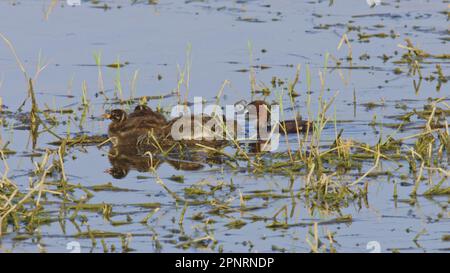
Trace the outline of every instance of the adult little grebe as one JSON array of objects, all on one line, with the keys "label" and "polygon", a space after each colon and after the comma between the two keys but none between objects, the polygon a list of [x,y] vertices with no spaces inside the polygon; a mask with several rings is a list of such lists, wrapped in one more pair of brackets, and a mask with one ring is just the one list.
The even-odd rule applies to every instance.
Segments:
[{"label": "adult little grebe", "polygon": [[[266,125],[270,130],[271,115],[270,111],[271,111],[270,105],[266,102],[261,100],[256,100],[247,104],[246,108],[249,112],[249,119],[256,118],[258,122],[258,128],[262,124],[268,124]],[[279,132],[283,134],[303,133],[308,130],[312,130],[312,123],[308,121],[304,121],[301,117],[297,117],[296,119],[292,120],[285,120],[279,122]]]}]

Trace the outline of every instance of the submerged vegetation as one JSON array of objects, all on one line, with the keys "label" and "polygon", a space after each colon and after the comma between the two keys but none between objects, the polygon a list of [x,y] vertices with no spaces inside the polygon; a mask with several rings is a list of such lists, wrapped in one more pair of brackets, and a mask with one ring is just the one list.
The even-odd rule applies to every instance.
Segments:
[{"label": "submerged vegetation", "polygon": [[[302,241],[301,251],[322,252],[337,252],[341,248],[335,230],[361,220],[352,213],[371,208],[371,195],[382,183],[386,197],[396,209],[399,203],[412,208],[419,205],[421,197],[436,203],[441,211],[426,220],[448,222],[450,140],[449,121],[450,111],[448,79],[442,64],[435,60],[448,60],[448,53],[429,53],[415,46],[409,37],[398,47],[405,52],[395,58],[386,56],[386,61],[392,59],[394,76],[411,78],[416,94],[420,91],[420,81],[436,82],[437,96],[421,102],[421,107],[412,108],[403,101],[361,101],[354,91],[351,105],[375,112],[373,119],[362,124],[375,132],[370,137],[350,138],[346,133],[355,121],[339,120],[336,113],[338,106],[336,100],[342,93],[328,85],[327,79],[334,71],[346,83],[346,71],[372,69],[353,64],[355,43],[365,43],[373,39],[399,39],[401,34],[379,32],[380,26],[371,34],[349,25],[337,46],[337,56],[344,45],[348,48],[341,59],[330,53],[324,54],[323,65],[318,67],[305,64],[290,67],[293,77],[272,76],[271,82],[257,81],[257,70],[270,70],[270,66],[256,65],[253,44],[248,42],[250,63],[243,72],[248,73],[250,84],[245,96],[258,97],[281,107],[280,117],[292,116],[295,120],[302,115],[313,124],[305,133],[282,135],[280,148],[272,152],[261,151],[261,143],[233,140],[224,145],[185,145],[160,143],[155,138],[153,149],[126,148],[120,149],[111,146],[101,114],[97,110],[120,108],[128,111],[139,104],[155,103],[159,112],[167,116],[173,104],[191,105],[191,45],[187,48],[185,66],[177,66],[177,80],[169,92],[136,96],[139,70],[133,71],[129,84],[123,80],[123,71],[130,63],[117,58],[115,62],[104,66],[101,52],[94,53],[98,89],[93,103],[94,84],[83,81],[77,103],[67,102],[65,107],[41,103],[37,89],[39,76],[48,67],[39,60],[34,77],[27,70],[12,42],[0,32],[1,40],[16,61],[27,87],[22,93],[26,98],[16,112],[2,106],[0,118],[3,126],[0,153],[2,161],[0,188],[0,241],[26,242],[38,246],[38,251],[47,252],[46,239],[52,236],[63,238],[60,247],[65,248],[67,242],[79,239],[88,250],[105,252],[160,251],[176,248],[180,250],[233,251],[232,245],[226,243],[226,238],[251,226],[263,231],[238,244],[249,251],[256,251],[268,236],[282,237],[291,232],[294,242]],[[109,161],[111,168],[106,171],[115,181],[91,181],[78,164],[89,153],[103,153],[102,160]],[[27,153],[13,150],[4,135],[26,131],[31,146]],[[232,88],[229,80],[225,80],[216,93],[210,96],[215,104],[225,104],[227,92]],[[16,157],[25,157],[31,160],[33,168],[19,172],[8,162]],[[281,246],[272,243],[270,251],[300,251],[288,244]],[[131,180],[149,182],[146,188],[137,182],[132,187],[117,180],[133,176]],[[395,114],[381,116],[377,110],[386,107],[396,108]],[[105,70],[114,71],[115,77],[111,83],[104,79]],[[103,133],[90,134],[89,126],[102,126]],[[256,18],[239,17],[238,21],[250,23],[261,22]],[[81,164],[91,172],[103,172],[95,166]],[[441,241],[449,242],[449,234],[440,234]],[[433,66],[433,71],[427,76],[423,67]],[[52,227],[54,234],[44,234],[46,227]],[[362,56],[359,60],[366,61],[371,56]],[[349,38],[354,30],[356,41]],[[418,244],[420,232],[413,239]],[[445,197],[442,203],[433,199]],[[320,30],[333,27],[321,25]],[[1,246],[0,251],[9,251]]]}]

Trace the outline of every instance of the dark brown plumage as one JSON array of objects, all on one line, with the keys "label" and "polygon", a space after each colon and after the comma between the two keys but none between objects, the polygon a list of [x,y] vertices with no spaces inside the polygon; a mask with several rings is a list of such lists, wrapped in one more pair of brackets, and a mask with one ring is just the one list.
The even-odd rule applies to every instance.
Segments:
[{"label": "dark brown plumage", "polygon": [[[102,116],[111,120],[108,130],[108,134],[114,146],[124,146],[131,145],[135,146],[142,145],[157,145],[168,146],[173,145],[174,141],[181,141],[187,144],[201,143],[210,146],[222,145],[224,141],[218,140],[215,143],[217,127],[213,127],[212,130],[201,130],[199,135],[194,134],[199,132],[193,129],[204,126],[214,118],[204,115],[197,118],[193,115],[188,117],[184,116],[175,118],[168,122],[163,115],[155,112],[146,106],[136,106],[135,111],[127,115],[126,112],[120,109],[114,109],[108,114]],[[191,122],[191,134],[179,139],[174,135],[172,135],[172,127],[178,122]],[[216,122],[217,126],[220,126],[220,122]]]},{"label": "dark brown plumage", "polygon": [[108,134],[111,139],[114,146],[121,145],[136,145],[140,136],[148,134],[148,132],[166,125],[167,123],[163,117],[151,114],[153,111],[150,113],[144,113],[145,110],[139,110],[134,112],[129,115],[123,110],[119,109],[114,109],[108,114],[103,115],[104,118],[112,119],[112,121],[108,129]]},{"label": "dark brown plumage", "polygon": [[114,109],[110,113],[106,113],[101,117],[108,119],[112,121],[108,127],[108,135],[111,137],[115,136],[120,133],[122,129],[126,124],[125,122],[128,118],[127,113],[124,111],[120,109]]},{"label": "dark brown plumage", "polygon": [[129,114],[129,118],[140,117],[144,117],[148,119],[150,118],[154,120],[155,123],[160,124],[165,124],[168,122],[167,121],[163,114],[154,111],[149,107],[145,105],[140,105],[135,106],[134,112],[133,112]]}]

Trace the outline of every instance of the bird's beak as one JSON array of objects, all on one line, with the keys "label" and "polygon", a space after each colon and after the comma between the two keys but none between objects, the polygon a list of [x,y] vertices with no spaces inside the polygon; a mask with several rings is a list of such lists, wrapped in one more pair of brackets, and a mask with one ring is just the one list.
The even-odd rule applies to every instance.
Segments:
[{"label": "bird's beak", "polygon": [[110,119],[111,118],[111,114],[107,113],[106,113],[101,116],[101,117],[105,119]]}]

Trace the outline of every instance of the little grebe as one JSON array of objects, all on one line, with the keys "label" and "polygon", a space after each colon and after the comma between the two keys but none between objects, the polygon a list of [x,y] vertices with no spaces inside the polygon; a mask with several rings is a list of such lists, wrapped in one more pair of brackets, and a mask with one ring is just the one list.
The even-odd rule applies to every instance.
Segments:
[{"label": "little grebe", "polygon": [[162,115],[154,115],[154,112],[150,109],[147,114],[145,114],[146,110],[139,109],[129,115],[123,110],[119,109],[115,109],[108,113],[103,115],[103,117],[112,120],[112,121],[108,128],[108,134],[114,146],[121,145],[136,145],[138,138],[143,135],[148,134],[149,131],[159,132],[157,129],[167,125],[167,123]]},{"label": "little grebe", "polygon": [[[247,106],[247,110],[249,110],[249,119],[257,119],[258,123],[258,128],[260,124],[267,124],[267,126],[270,130],[271,115],[270,111],[271,111],[270,105],[266,102],[261,100],[256,100],[251,102]],[[295,118],[297,119],[280,121],[279,124],[279,133],[285,134],[302,133],[306,132],[308,130],[312,130],[312,123],[308,121],[305,121],[300,117]]]}]

